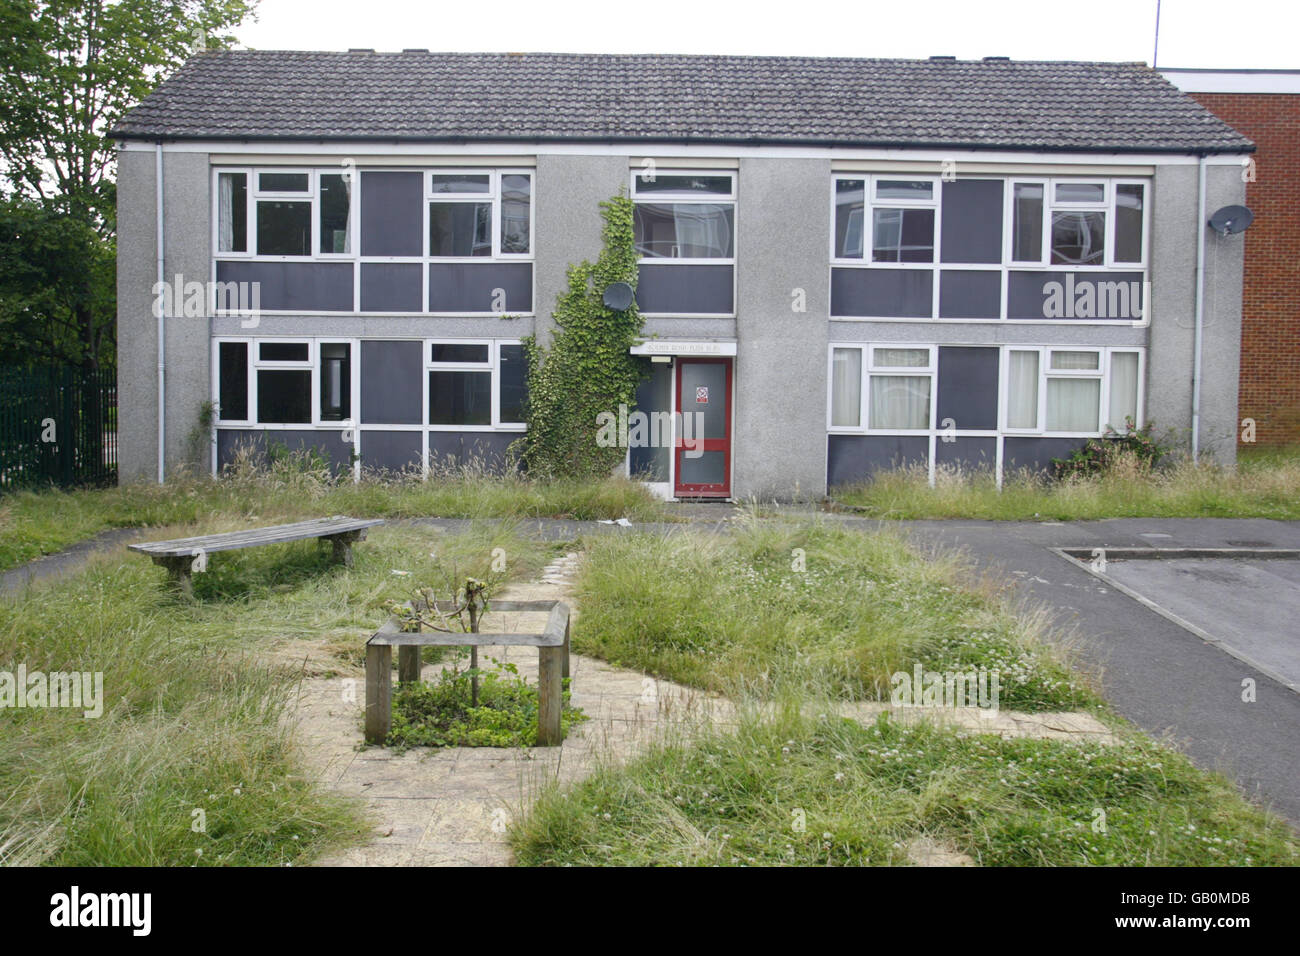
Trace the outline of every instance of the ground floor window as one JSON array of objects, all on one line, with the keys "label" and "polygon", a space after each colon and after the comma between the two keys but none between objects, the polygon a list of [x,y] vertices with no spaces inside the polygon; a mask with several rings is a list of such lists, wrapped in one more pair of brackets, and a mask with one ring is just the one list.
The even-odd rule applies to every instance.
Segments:
[{"label": "ground floor window", "polygon": [[[833,343],[830,348],[828,426],[830,433],[900,435],[948,430],[994,435],[1000,433],[1071,437],[1104,435],[1108,427],[1122,432],[1128,422],[1141,425],[1143,349],[1122,347],[956,346]],[[946,371],[941,352],[951,357]],[[972,411],[987,406],[987,414]]]},{"label": "ground floor window", "polygon": [[[360,381],[357,359],[362,342],[355,340],[265,338],[217,340],[214,347],[215,400],[218,423],[225,426],[336,426],[352,423]],[[423,348],[427,395],[424,418],[403,418],[395,424],[438,428],[523,430],[527,393],[527,368],[522,344],[512,340],[411,341],[411,348]],[[423,387],[415,367],[411,381],[389,383],[412,390],[417,401]],[[393,374],[372,366],[370,375]]]},{"label": "ground floor window", "polygon": [[865,420],[869,430],[885,432],[926,430],[931,427],[931,409],[935,370],[935,346],[887,346],[871,347],[855,346],[832,347],[830,422],[832,429],[858,429]]},{"label": "ground floor window", "polygon": [[1142,353],[1135,349],[1026,348],[1012,347],[1006,350],[1006,373],[1004,381],[1005,427],[1008,431],[1068,435],[1089,435],[1103,433],[1109,428],[1123,432],[1128,421],[1138,424]]}]

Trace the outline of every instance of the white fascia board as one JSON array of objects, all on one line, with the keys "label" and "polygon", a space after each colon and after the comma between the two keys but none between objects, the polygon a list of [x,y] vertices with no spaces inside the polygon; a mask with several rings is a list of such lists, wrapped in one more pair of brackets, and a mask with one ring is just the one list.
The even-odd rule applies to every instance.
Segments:
[{"label": "white fascia board", "polygon": [[1260,94],[1283,94],[1300,95],[1300,71],[1234,70],[1217,71],[1213,70],[1191,70],[1168,69],[1160,71],[1167,80],[1186,93]]},{"label": "white fascia board", "polygon": [[[326,156],[402,158],[409,164],[436,163],[448,156],[491,156],[590,155],[636,157],[719,157],[872,161],[954,162],[989,164],[1046,164],[1107,166],[1164,165],[1196,165],[1197,153],[1115,153],[924,149],[911,148],[865,149],[844,147],[764,146],[729,146],[725,144],[633,143],[453,143],[298,141],[165,140],[167,152],[205,153],[220,156],[305,158]],[[1249,151],[1213,154],[1205,160],[1211,165],[1240,165],[1240,157]],[[118,147],[124,151],[153,151],[154,141],[127,140]]]}]

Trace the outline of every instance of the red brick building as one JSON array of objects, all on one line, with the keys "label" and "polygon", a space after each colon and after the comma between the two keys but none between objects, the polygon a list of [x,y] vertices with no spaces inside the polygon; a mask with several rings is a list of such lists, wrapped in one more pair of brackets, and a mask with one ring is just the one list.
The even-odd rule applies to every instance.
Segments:
[{"label": "red brick building", "polygon": [[1254,165],[1242,170],[1247,179],[1247,202],[1256,219],[1245,235],[1245,250],[1239,416],[1256,422],[1256,441],[1262,445],[1300,443],[1300,71],[1163,69],[1166,78],[1257,144]]}]

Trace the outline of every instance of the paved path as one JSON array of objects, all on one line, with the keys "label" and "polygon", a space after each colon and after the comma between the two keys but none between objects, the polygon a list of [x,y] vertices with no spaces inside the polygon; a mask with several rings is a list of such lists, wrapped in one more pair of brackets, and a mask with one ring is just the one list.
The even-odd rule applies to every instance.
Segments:
[{"label": "paved path", "polygon": [[[360,749],[363,699],[358,676],[304,680],[296,712],[297,736],[317,781],[348,796],[362,798],[376,826],[369,842],[317,861],[323,866],[507,866],[513,858],[506,838],[509,821],[528,806],[547,783],[576,783],[600,766],[625,761],[659,740],[689,741],[698,731],[734,727],[737,709],[726,699],[579,655],[571,655],[572,702],[592,718],[572,729],[561,747],[524,749],[472,748],[413,749],[399,755],[385,748]],[[845,703],[838,712],[868,724],[886,710],[905,723],[923,720],[1009,737],[1113,741],[1111,731],[1094,716],[1084,713],[986,713],[972,707],[947,711],[894,709],[885,703]],[[572,576],[577,572],[577,555],[571,554],[548,566],[537,583],[511,586],[500,597],[521,600],[569,599]],[[536,653],[534,649],[491,647],[480,650],[480,664],[487,666],[489,657],[511,660],[524,678],[536,681]],[[921,842],[908,850],[915,865],[971,865],[967,857]],[[493,630],[522,631],[544,627],[546,615],[510,613],[486,621]],[[445,664],[424,666],[423,679],[431,679]]]}]

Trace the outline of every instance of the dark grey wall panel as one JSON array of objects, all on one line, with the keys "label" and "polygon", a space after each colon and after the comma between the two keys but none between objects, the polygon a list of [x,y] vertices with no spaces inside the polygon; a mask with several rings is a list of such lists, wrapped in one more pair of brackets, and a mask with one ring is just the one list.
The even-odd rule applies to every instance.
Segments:
[{"label": "dark grey wall panel", "polygon": [[421,256],[423,252],[424,211],[423,174],[419,172],[369,171],[361,173],[361,255],[366,256]]},{"label": "dark grey wall panel", "polygon": [[875,471],[888,470],[910,464],[928,464],[928,440],[927,436],[860,436],[830,435],[828,447],[828,485],[833,486],[867,480]]},{"label": "dark grey wall panel", "polygon": [[641,313],[684,314],[688,315],[707,314],[730,315],[734,310],[733,266],[727,265],[655,265],[642,263],[639,270],[636,300]]},{"label": "dark grey wall panel", "polygon": [[420,431],[401,432],[391,431],[364,431],[360,432],[361,464],[364,471],[376,471],[399,472],[413,468],[422,468],[422,435]]},{"label": "dark grey wall panel", "polygon": [[421,312],[423,308],[422,269],[418,263],[361,263],[361,310],[369,312]]},{"label": "dark grey wall panel", "polygon": [[937,421],[942,431],[944,419],[953,419],[957,430],[997,430],[999,351],[997,347],[940,347],[938,361],[938,374]]},{"label": "dark grey wall panel", "polygon": [[890,269],[833,268],[831,280],[831,316],[894,317],[929,317],[932,312],[932,272],[928,270]]},{"label": "dark grey wall panel", "polygon": [[[1008,286],[1008,319],[1041,320],[1047,318],[1088,321],[1100,318],[1136,320],[1142,318],[1135,310],[1142,307],[1142,272],[1070,273],[1064,271],[1034,272],[1010,271]],[[1050,296],[1047,283],[1059,283],[1062,301],[1078,306],[1084,287],[1090,287],[1093,300],[1092,315],[1081,315],[1078,308],[1072,308],[1063,314],[1050,316],[1045,315]],[[1124,314],[1123,292],[1127,292],[1128,314]],[[1099,316],[1098,309],[1104,309],[1108,314]],[[1122,291],[1116,283],[1123,283],[1125,287]]]},{"label": "dark grey wall panel", "polygon": [[383,341],[369,340],[361,342],[361,406],[360,421],[364,424],[422,424],[424,420],[422,403],[424,370],[423,343],[419,341]]},{"label": "dark grey wall panel", "polygon": [[964,318],[999,319],[1001,315],[1001,273],[963,270],[943,270],[940,277],[940,318]]},{"label": "dark grey wall panel", "polygon": [[522,433],[488,432],[431,432],[429,434],[429,465],[433,469],[471,465],[495,472],[505,471],[507,467],[509,444],[522,437]]},{"label": "dark grey wall panel", "polygon": [[948,263],[1001,263],[1002,257],[1003,183],[999,180],[960,179],[943,183],[940,261]]},{"label": "dark grey wall panel", "polygon": [[993,471],[996,465],[997,439],[993,437],[956,437],[952,442],[944,442],[941,436],[936,442],[935,451],[936,465],[956,465],[968,470],[972,469]]},{"label": "dark grey wall panel", "polygon": [[1052,458],[1067,458],[1073,450],[1083,446],[1087,440],[1083,438],[1057,438],[1007,437],[1004,441],[1003,462],[1004,474],[1008,475],[1014,470],[1027,468],[1036,471],[1045,472],[1051,469]]},{"label": "dark grey wall panel", "polygon": [[332,465],[333,473],[340,474],[351,468],[352,443],[343,442],[340,431],[304,430],[217,429],[218,469],[232,463],[239,448],[249,446],[255,449],[255,459],[263,464],[267,463],[267,442],[273,442],[283,446],[292,452],[313,449]]},{"label": "dark grey wall panel", "polygon": [[260,284],[260,308],[269,311],[353,311],[353,265],[349,263],[321,262],[282,262],[218,261],[216,279],[222,282],[256,282]]},{"label": "dark grey wall panel", "polygon": [[[429,312],[488,313],[498,311],[509,313],[528,313],[533,311],[532,292],[532,262],[487,262],[483,263],[432,263],[429,268]],[[504,302],[499,310],[497,290],[504,291]]]}]

